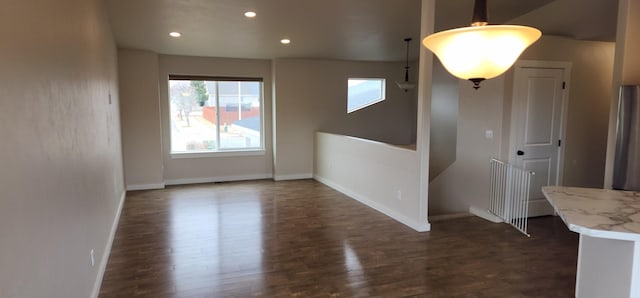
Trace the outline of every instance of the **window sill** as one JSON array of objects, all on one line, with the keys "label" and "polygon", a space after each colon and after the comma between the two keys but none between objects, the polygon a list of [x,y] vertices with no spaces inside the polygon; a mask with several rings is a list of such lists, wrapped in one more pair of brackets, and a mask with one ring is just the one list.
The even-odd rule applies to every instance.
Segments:
[{"label": "window sill", "polygon": [[265,149],[256,149],[254,150],[241,150],[227,151],[205,152],[199,152],[177,153],[170,153],[171,159],[179,159],[202,158],[227,157],[253,156],[261,156],[265,155]]}]

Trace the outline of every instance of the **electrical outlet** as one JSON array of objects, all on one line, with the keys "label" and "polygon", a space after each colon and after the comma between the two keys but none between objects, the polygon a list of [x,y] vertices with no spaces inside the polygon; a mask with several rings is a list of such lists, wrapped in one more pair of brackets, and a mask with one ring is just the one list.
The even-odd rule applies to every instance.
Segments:
[{"label": "electrical outlet", "polygon": [[402,200],[402,194],[401,190],[398,190],[397,193],[397,198],[398,200]]},{"label": "electrical outlet", "polygon": [[95,264],[94,251],[94,249],[91,249],[90,254],[90,259],[92,268]]}]

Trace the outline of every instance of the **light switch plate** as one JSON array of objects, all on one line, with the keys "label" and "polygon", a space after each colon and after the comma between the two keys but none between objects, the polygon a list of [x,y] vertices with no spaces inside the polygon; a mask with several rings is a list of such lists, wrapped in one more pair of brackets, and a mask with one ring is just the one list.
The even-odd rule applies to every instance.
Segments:
[{"label": "light switch plate", "polygon": [[485,138],[489,140],[493,139],[494,133],[493,135],[493,130],[485,130]]}]

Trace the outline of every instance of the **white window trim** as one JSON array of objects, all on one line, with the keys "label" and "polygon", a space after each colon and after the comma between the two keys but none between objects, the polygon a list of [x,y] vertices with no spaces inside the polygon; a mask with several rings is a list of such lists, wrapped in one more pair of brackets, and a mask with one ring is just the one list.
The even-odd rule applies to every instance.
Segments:
[{"label": "white window trim", "polygon": [[249,150],[231,150],[211,151],[189,152],[180,152],[170,153],[171,159],[180,159],[199,158],[222,157],[227,157],[250,156],[263,156],[266,154],[266,150],[262,149],[253,149]]},{"label": "white window trim", "polygon": [[[172,159],[208,158],[215,157],[227,157],[250,156],[263,156],[266,154],[265,143],[265,134],[264,97],[264,82],[262,78],[250,78],[232,77],[200,76],[170,75],[167,81],[167,86],[172,78],[181,77],[185,79],[200,80],[223,81],[257,81],[261,83],[260,106],[260,130],[261,146],[252,148],[243,148],[233,149],[235,148],[218,149],[214,151],[202,151],[180,152],[172,152],[169,149],[169,154]],[[169,143],[171,147],[172,132],[169,130]],[[219,140],[219,129],[216,133]],[[169,121],[169,127],[171,124],[170,119]],[[168,96],[168,101],[170,101],[170,97]],[[169,88],[167,92],[171,92]]]},{"label": "white window trim", "polygon": [[381,81],[381,97],[378,99],[374,101],[358,106],[354,107],[353,109],[349,109],[349,98],[347,94],[347,114],[349,114],[365,108],[386,100],[386,78],[366,78],[356,77],[354,78],[348,78],[347,82],[350,80],[377,80]]}]

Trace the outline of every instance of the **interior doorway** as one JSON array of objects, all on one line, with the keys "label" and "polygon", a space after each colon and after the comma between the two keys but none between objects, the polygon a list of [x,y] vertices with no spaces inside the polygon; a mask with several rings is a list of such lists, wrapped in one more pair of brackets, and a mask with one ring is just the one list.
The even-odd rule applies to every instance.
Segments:
[{"label": "interior doorway", "polygon": [[515,65],[513,87],[509,157],[510,162],[524,169],[536,173],[532,176],[529,197],[528,216],[539,216],[553,214],[554,210],[544,197],[541,188],[548,185],[561,185],[562,179],[563,142],[566,116],[568,92],[571,64],[564,62],[520,61]]}]

